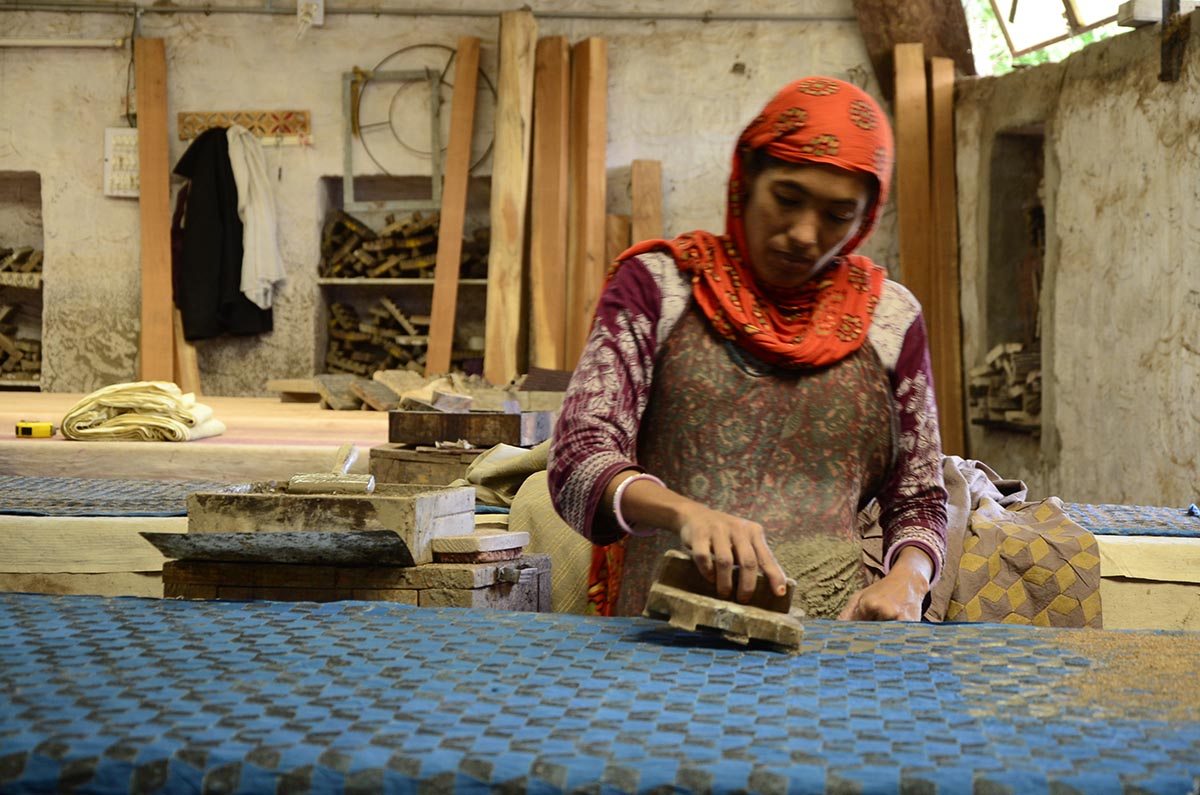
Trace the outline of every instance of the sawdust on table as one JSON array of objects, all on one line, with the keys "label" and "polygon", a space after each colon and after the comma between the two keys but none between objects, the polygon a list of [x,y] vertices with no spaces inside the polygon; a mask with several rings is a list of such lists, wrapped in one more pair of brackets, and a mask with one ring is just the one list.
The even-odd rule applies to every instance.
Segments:
[{"label": "sawdust on table", "polygon": [[861,557],[861,548],[857,540],[831,537],[815,537],[803,539],[793,539],[771,545],[775,557],[787,575],[796,580],[797,585],[794,606],[801,608],[807,618],[836,618],[848,601],[851,595],[865,584]]}]

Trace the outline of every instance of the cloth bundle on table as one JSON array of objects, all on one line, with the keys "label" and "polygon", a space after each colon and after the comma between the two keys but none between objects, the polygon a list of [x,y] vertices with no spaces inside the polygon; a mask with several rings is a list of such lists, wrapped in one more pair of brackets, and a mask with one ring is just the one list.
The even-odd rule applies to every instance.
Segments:
[{"label": "cloth bundle on table", "polygon": [[74,440],[142,441],[187,441],[220,435],[227,427],[216,418],[211,407],[197,402],[193,393],[185,393],[176,385],[170,382],[150,381],[111,385],[87,395],[68,411],[61,423],[62,436]]}]

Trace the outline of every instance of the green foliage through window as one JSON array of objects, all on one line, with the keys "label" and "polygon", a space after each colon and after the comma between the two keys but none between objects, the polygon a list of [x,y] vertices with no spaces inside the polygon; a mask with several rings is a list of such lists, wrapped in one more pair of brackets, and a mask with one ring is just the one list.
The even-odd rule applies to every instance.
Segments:
[{"label": "green foliage through window", "polygon": [[[980,74],[1001,75],[1020,67],[1060,61],[1091,43],[1125,31],[1114,22],[1014,58],[1010,51],[999,23],[989,0],[963,0],[975,57],[976,67]],[[1057,2],[1057,0],[1025,0],[1029,2]]]}]

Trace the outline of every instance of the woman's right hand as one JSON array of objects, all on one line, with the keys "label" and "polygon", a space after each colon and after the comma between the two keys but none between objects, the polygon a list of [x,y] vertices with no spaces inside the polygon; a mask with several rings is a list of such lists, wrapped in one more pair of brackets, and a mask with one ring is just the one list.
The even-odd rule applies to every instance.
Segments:
[{"label": "woman's right hand", "polygon": [[736,593],[737,602],[745,603],[749,601],[755,589],[759,571],[764,574],[773,592],[781,596],[786,593],[786,576],[766,543],[764,531],[760,524],[693,502],[682,513],[679,535],[684,549],[690,554],[702,575],[711,582],[715,582],[718,594],[727,600],[734,591],[733,570],[736,565],[739,571]]}]

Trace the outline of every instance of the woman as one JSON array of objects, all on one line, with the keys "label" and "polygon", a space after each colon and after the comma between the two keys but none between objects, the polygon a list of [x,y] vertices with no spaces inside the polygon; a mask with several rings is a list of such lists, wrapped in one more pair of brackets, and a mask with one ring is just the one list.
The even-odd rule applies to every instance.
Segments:
[{"label": "woman", "polygon": [[[850,83],[814,76],[785,86],[741,135],[733,159],[724,236],[700,232],[639,244],[625,253],[610,272],[589,340],[568,390],[548,463],[550,489],[557,511],[573,528],[605,550],[594,555],[589,597],[593,609],[601,614],[640,615],[659,559],[667,548],[684,548],[722,596],[748,600],[760,570],[778,594],[785,592],[785,574],[797,580],[797,603],[812,617],[920,620],[923,600],[940,572],[945,548],[946,498],[928,349],[920,307],[908,291],[886,278],[883,269],[853,252],[870,233],[887,196],[894,153],[887,118],[871,97]],[[885,576],[866,586],[856,516],[875,497],[881,510]]]}]

